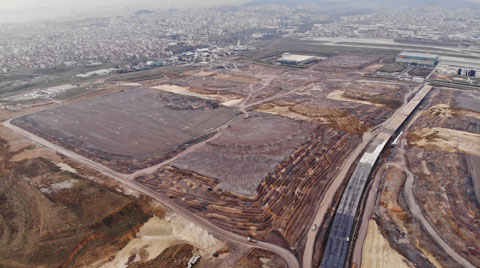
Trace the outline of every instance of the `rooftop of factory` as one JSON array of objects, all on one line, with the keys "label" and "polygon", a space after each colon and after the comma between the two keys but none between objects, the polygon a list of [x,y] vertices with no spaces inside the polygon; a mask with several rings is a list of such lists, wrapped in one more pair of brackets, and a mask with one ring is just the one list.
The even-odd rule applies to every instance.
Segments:
[{"label": "rooftop of factory", "polygon": [[413,57],[423,58],[436,59],[440,56],[439,55],[426,53],[416,52],[403,52],[399,54],[398,55],[398,56]]},{"label": "rooftop of factory", "polygon": [[440,56],[439,60],[440,64],[453,65],[463,67],[471,67],[475,68],[480,69],[480,59],[460,58],[460,57]]},{"label": "rooftop of factory", "polygon": [[314,56],[301,55],[293,54],[284,54],[283,53],[282,58],[278,59],[281,61],[298,62],[306,61],[316,59],[316,57]]}]

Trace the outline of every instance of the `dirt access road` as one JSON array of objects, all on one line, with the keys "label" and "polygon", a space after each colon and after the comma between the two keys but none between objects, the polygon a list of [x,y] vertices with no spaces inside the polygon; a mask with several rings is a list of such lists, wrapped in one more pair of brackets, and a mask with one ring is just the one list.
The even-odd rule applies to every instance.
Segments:
[{"label": "dirt access road", "polygon": [[[386,162],[379,168],[375,177],[375,181],[370,193],[369,192],[367,203],[363,213],[361,225],[355,246],[353,256],[353,260],[355,260],[357,265],[361,265],[363,245],[367,231],[368,220],[370,217],[370,213],[373,208],[374,201],[376,198],[376,194],[382,176],[388,167],[394,167],[403,171],[407,177],[404,187],[405,196],[407,197],[407,204],[413,216],[419,220],[423,228],[437,244],[440,247],[453,259],[464,267],[473,268],[474,266],[459,254],[444,241],[427,220],[424,216],[420,208],[415,199],[413,192],[414,175],[407,167],[405,156],[406,139],[401,133],[398,138],[397,153],[392,161]],[[421,113],[417,113],[403,129],[407,129],[414,123]]]},{"label": "dirt access road", "polygon": [[[153,172],[161,166],[169,163],[180,156],[175,157],[151,168],[144,169],[132,174],[126,174],[120,173],[57,145],[11,124],[13,118],[4,122],[3,125],[24,136],[32,141],[58,153],[62,154],[79,163],[87,166],[99,172],[120,182],[134,190],[149,196],[183,217],[207,230],[212,234],[221,239],[231,243],[240,247],[265,249],[278,255],[285,260],[289,268],[300,268],[298,260],[294,254],[289,250],[273,244],[259,241],[255,243],[251,243],[247,241],[246,237],[241,236],[220,228],[203,218],[192,213],[179,205],[172,200],[136,182],[133,178],[139,174],[146,174],[143,172]],[[186,150],[192,151],[200,147],[207,142],[221,135],[221,131],[213,137]]]},{"label": "dirt access road", "polygon": [[465,259],[446,243],[436,231],[433,227],[424,216],[420,207],[417,203],[413,191],[413,186],[415,179],[414,175],[407,167],[405,156],[405,149],[406,139],[402,139],[401,144],[399,150],[399,162],[389,162],[388,165],[395,167],[401,170],[406,174],[407,178],[404,187],[405,196],[407,197],[407,203],[410,210],[412,214],[415,218],[419,220],[423,228],[435,242],[439,247],[453,259],[464,267],[469,268],[474,268],[475,266]]}]

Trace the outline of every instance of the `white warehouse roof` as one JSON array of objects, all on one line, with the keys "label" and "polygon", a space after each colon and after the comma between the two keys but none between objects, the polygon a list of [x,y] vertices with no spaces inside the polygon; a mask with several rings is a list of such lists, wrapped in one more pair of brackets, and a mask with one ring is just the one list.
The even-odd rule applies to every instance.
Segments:
[{"label": "white warehouse roof", "polygon": [[315,60],[317,58],[314,56],[301,55],[291,54],[285,54],[278,60],[282,61],[295,62],[302,62],[311,60]]},{"label": "white warehouse roof", "polygon": [[453,66],[471,68],[480,69],[480,59],[473,59],[454,57],[444,56],[440,56],[439,60],[439,64],[449,65]]}]

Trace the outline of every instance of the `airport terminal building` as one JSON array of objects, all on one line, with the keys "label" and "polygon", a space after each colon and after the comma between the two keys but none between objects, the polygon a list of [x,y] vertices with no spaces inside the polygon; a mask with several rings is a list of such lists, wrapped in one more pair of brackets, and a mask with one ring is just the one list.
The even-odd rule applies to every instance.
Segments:
[{"label": "airport terminal building", "polygon": [[438,55],[432,54],[423,53],[409,52],[402,52],[396,56],[396,58],[395,62],[399,64],[416,66],[424,68],[429,68],[433,69],[436,65],[438,63],[439,57]]},{"label": "airport terminal building", "polygon": [[472,59],[453,57],[444,56],[440,56],[436,71],[440,73],[451,74],[464,76],[475,77],[480,77],[480,59]]}]

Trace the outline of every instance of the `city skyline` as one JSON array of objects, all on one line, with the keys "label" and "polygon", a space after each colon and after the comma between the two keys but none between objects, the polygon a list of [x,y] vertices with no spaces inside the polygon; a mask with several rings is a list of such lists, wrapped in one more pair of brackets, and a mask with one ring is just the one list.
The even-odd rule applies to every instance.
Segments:
[{"label": "city skyline", "polygon": [[162,0],[161,1],[145,0],[140,0],[136,1],[130,0],[122,0],[118,1],[108,0],[102,0],[98,1],[92,0],[86,0],[81,2],[77,2],[56,0],[42,0],[38,1],[24,0],[15,1],[11,0],[7,0],[0,3],[0,10],[5,10],[16,11],[35,8],[37,7],[48,8],[54,8],[81,9],[98,6],[112,6],[123,7],[127,6],[157,8],[172,8],[195,7],[202,7],[226,5],[243,4],[249,0],[223,0],[219,1],[213,0],[209,0],[193,3],[187,0],[179,0],[174,2]]}]

